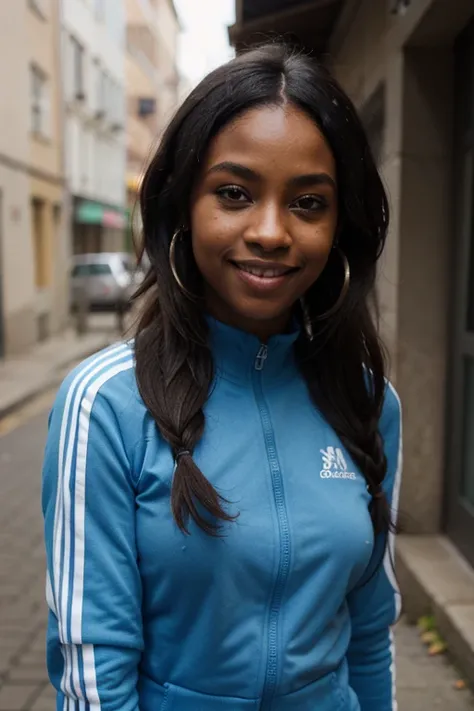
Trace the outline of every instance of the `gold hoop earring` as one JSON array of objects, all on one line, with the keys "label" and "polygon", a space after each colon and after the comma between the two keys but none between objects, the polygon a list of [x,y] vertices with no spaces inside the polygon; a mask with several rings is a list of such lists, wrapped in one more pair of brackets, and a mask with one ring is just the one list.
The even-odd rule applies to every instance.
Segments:
[{"label": "gold hoop earring", "polygon": [[335,314],[341,307],[347,295],[350,284],[351,274],[349,262],[345,254],[338,248],[337,250],[343,262],[344,274],[344,282],[339,297],[333,306],[328,310],[322,314],[316,317],[316,320],[326,320]]},{"label": "gold hoop earring", "polygon": [[177,271],[176,264],[176,245],[178,240],[182,235],[183,230],[180,228],[174,232],[170,245],[169,250],[169,261],[172,274],[179,288],[186,297],[191,300],[196,300],[196,297],[186,288],[181,280]]}]

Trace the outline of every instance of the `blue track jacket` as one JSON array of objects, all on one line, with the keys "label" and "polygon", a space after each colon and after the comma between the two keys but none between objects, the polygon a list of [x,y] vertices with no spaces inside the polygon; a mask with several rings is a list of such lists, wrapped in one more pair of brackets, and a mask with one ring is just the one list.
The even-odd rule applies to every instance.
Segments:
[{"label": "blue track jacket", "polygon": [[[174,469],[173,458],[139,395],[134,372],[133,343],[114,346],[85,361],[64,380],[51,415],[44,467],[43,503],[48,564],[47,595],[50,610],[47,655],[50,678],[57,689],[57,711],[395,711],[393,641],[390,629],[398,617],[400,602],[390,561],[394,543],[374,536],[368,511],[369,497],[364,478],[335,433],[314,406],[293,358],[297,333],[273,337],[265,347],[253,336],[211,321],[211,341],[216,367],[215,383],[205,409],[207,427],[194,455],[197,464],[239,515],[237,522],[225,524],[223,538],[209,537],[191,522],[189,537],[179,531],[170,511],[170,490]],[[394,512],[397,508],[401,463],[401,420],[399,399],[389,385],[380,425],[389,464],[384,486]]]}]

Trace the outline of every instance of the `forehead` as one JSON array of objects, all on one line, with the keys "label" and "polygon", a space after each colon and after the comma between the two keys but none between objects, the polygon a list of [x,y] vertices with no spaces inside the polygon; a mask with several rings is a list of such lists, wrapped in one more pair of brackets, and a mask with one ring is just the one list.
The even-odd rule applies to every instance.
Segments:
[{"label": "forehead", "polygon": [[313,120],[301,110],[291,105],[271,107],[262,107],[249,110],[222,129],[212,142],[207,155],[206,166],[210,167],[214,164],[223,161],[243,162],[261,173],[276,171],[297,174],[310,173],[316,171],[325,171],[335,178],[336,169],[333,154],[325,138]]}]

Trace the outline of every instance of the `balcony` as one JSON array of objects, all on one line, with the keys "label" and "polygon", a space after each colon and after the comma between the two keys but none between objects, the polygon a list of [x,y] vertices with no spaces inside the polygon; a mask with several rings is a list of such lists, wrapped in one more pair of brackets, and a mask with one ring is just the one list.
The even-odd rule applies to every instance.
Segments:
[{"label": "balcony", "polygon": [[268,37],[280,37],[293,44],[301,46],[320,54],[326,51],[327,44],[344,4],[344,0],[241,0],[238,6],[237,21],[229,30],[229,36],[232,44],[238,51],[254,44],[258,44]]}]

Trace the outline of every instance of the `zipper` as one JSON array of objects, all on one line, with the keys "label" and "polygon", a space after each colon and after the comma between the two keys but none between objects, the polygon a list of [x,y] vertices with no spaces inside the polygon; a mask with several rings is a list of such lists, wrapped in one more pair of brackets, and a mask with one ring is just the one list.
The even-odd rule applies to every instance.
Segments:
[{"label": "zipper", "polygon": [[262,371],[264,367],[266,360],[268,356],[268,347],[265,345],[261,345],[257,354],[255,361],[255,370]]},{"label": "zipper", "polygon": [[257,354],[255,362],[254,385],[254,392],[261,420],[267,456],[270,468],[275,507],[277,513],[280,550],[280,557],[278,570],[270,605],[268,628],[268,646],[266,671],[260,711],[269,711],[275,691],[278,675],[279,656],[278,651],[278,639],[280,612],[284,590],[288,576],[290,560],[290,539],[288,518],[285,501],[282,473],[277,453],[274,433],[269,411],[264,397],[261,374],[268,356],[268,350],[267,346],[262,345]]}]

